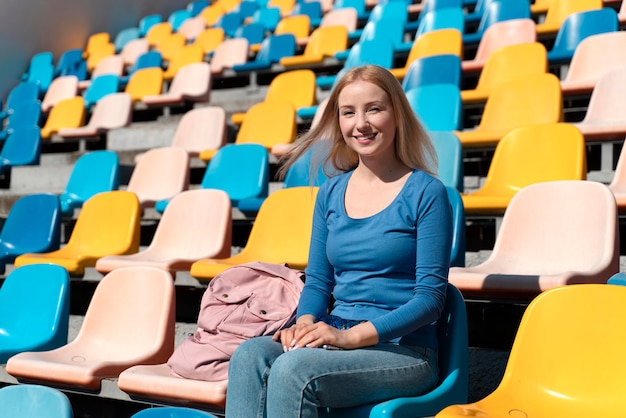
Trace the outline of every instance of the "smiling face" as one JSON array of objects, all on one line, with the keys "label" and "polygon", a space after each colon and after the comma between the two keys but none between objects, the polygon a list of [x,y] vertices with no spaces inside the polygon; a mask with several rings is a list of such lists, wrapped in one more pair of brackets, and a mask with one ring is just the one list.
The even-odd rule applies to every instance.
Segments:
[{"label": "smiling face", "polygon": [[386,158],[395,157],[395,151],[394,146],[396,131],[395,113],[389,96],[385,91],[373,83],[361,80],[357,80],[344,87],[338,95],[339,125],[346,144],[358,154],[361,159],[373,157],[381,157]]}]

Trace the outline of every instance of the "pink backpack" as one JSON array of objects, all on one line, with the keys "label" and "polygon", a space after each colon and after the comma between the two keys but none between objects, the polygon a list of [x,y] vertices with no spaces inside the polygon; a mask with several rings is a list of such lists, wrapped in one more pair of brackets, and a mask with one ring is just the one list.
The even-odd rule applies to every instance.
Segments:
[{"label": "pink backpack", "polygon": [[293,323],[298,302],[303,286],[304,272],[290,268],[285,265],[260,262],[252,262],[228,268],[211,280],[202,298],[198,321],[198,329],[176,348],[167,363],[173,375],[190,379],[210,381],[221,381],[227,379],[228,365],[231,355],[240,343],[253,337],[273,334],[278,330]]}]

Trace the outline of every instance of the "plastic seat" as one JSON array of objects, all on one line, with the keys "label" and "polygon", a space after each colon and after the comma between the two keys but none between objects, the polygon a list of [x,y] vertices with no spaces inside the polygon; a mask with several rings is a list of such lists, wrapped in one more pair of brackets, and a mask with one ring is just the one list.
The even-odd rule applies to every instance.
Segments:
[{"label": "plastic seat", "polygon": [[[269,151],[274,146],[278,144],[289,144],[295,139],[297,131],[296,116],[296,110],[291,102],[285,99],[274,99],[270,101],[265,101],[254,104],[246,113],[238,132],[234,142],[238,144],[248,143],[261,144]],[[205,161],[209,161],[216,153],[216,149],[206,149],[199,153],[199,158]]]},{"label": "plastic seat", "polygon": [[169,61],[166,69],[163,73],[163,77],[165,81],[171,81],[182,68],[188,65],[193,64],[203,63],[204,53],[201,47],[195,44],[185,46],[176,53]]},{"label": "plastic seat", "polygon": [[296,2],[296,0],[268,0],[266,7],[274,7],[279,9],[281,17],[289,16],[291,13]]},{"label": "plastic seat", "polygon": [[44,193],[34,193],[18,198],[10,208],[0,232],[0,273],[4,274],[6,265],[13,263],[16,257],[22,254],[34,252],[46,252],[56,250],[60,247],[61,216],[59,200],[55,195]]},{"label": "plastic seat", "polygon": [[[261,22],[251,22],[249,23],[245,23],[238,27],[235,32],[235,38],[239,37],[244,38],[248,40],[250,52],[255,55],[259,50],[263,41],[266,37],[266,29]],[[248,0],[245,2],[249,2]]]},{"label": "plastic seat", "polygon": [[205,20],[208,27],[214,27],[219,21],[219,20],[226,11],[225,10],[220,3],[216,3],[210,5],[206,7],[201,11],[199,15]]},{"label": "plastic seat", "polygon": [[163,58],[160,52],[156,50],[151,50],[138,56],[135,61],[133,65],[128,69],[126,74],[122,75],[120,78],[120,86],[125,87],[130,79],[138,70],[142,69],[153,68],[162,69],[163,65]]},{"label": "plastic seat", "polygon": [[574,13],[591,10],[600,9],[603,7],[603,0],[550,0],[545,16],[544,20],[536,25],[536,31],[539,36],[543,36],[556,35],[558,31],[567,17]]},{"label": "plastic seat", "polygon": [[565,64],[570,62],[579,43],[588,36],[609,32],[616,32],[619,28],[618,23],[617,12],[611,8],[606,7],[599,9],[573,13],[565,19],[557,32],[553,47],[548,52],[548,60],[550,64]]},{"label": "plastic seat", "polygon": [[[316,105],[316,77],[314,71],[307,69],[300,69],[298,70],[289,70],[281,73],[272,79],[265,94],[264,101],[281,100],[287,100],[291,102],[296,110]],[[246,113],[234,113],[231,117],[231,121],[235,124],[240,125],[244,120]]]},{"label": "plastic seat", "polygon": [[93,81],[102,75],[114,75],[118,77],[122,77],[124,73],[125,63],[125,59],[123,55],[112,55],[102,59],[91,73],[91,77],[87,79],[78,82],[78,90],[84,90],[88,89]]},{"label": "plastic seat", "polygon": [[86,153],[80,156],[75,162],[64,190],[59,197],[62,215],[69,217],[73,216],[76,209],[82,208],[83,204],[98,193],[114,191],[119,188],[120,177],[119,157],[114,151],[104,150],[99,150]]},{"label": "plastic seat", "polygon": [[235,32],[238,27],[240,27],[243,22],[243,17],[239,12],[235,11],[229,11],[231,12],[224,13],[219,19],[215,26],[223,29],[226,36],[231,38],[235,36]]},{"label": "plastic seat", "polygon": [[0,414],[6,418],[30,417],[43,418],[73,418],[73,412],[69,397],[59,390],[42,385],[28,384],[19,384],[17,385],[11,385],[0,388]]},{"label": "plastic seat", "polygon": [[134,266],[152,266],[167,271],[175,277],[177,271],[188,271],[192,263],[203,258],[222,258],[230,256],[232,235],[231,205],[229,196],[223,190],[207,189],[199,189],[181,192],[172,198],[159,221],[150,244],[144,249],[134,254],[104,256],[97,261],[95,267],[97,271],[104,274],[119,268]]},{"label": "plastic seat", "polygon": [[[226,192],[230,199],[232,207],[236,207],[240,201],[247,199],[265,199],[269,194],[270,171],[269,155],[267,149],[259,144],[247,143],[249,144],[228,144],[220,148],[215,155],[209,162],[200,184],[201,189],[217,189]],[[156,208],[160,212],[164,206],[162,202],[158,202]],[[208,258],[219,258],[217,257],[204,257]]]},{"label": "plastic seat", "polygon": [[39,89],[37,84],[33,82],[23,81],[17,84],[9,90],[4,104],[4,108],[0,111],[0,119],[4,119],[12,113],[15,106],[23,102],[30,102],[37,101],[39,96]]},{"label": "plastic seat", "polygon": [[431,131],[430,136],[439,160],[438,174],[438,178],[443,182],[445,186],[454,188],[461,193],[463,190],[464,169],[463,162],[463,149],[460,141],[454,132],[448,131]]},{"label": "plastic seat", "polygon": [[[535,298],[524,312],[514,340],[504,374],[496,389],[489,395],[473,403],[450,406],[437,414],[437,418],[477,416],[489,417],[504,416],[512,410],[525,416],[588,416],[619,417],[624,405],[619,383],[625,370],[622,360],[621,343],[626,336],[620,321],[624,312],[623,299],[626,295],[626,289],[622,286],[609,286],[605,284],[584,284],[576,286],[567,286],[549,290]],[[575,367],[581,357],[590,357],[597,359],[592,362],[585,362]],[[581,334],[588,337],[581,340]]]},{"label": "plastic seat", "polygon": [[369,16],[369,12],[366,5],[365,0],[335,0],[333,5],[333,9],[348,8],[354,8],[357,12],[358,19],[362,21],[366,21]]},{"label": "plastic seat", "polygon": [[544,45],[538,42],[529,43],[509,45],[501,48],[494,52],[488,57],[480,74],[475,88],[462,90],[462,99],[465,104],[476,103],[484,103],[487,99],[494,88],[503,83],[522,76],[547,73],[548,69],[547,51]]},{"label": "plastic seat", "polygon": [[354,37],[353,33],[357,30],[358,24],[358,12],[352,6],[347,8],[342,8],[336,9],[334,8],[324,13],[321,21],[319,27],[335,26],[337,25],[344,26],[347,30],[350,38]]},{"label": "plastic seat", "polygon": [[623,140],[626,135],[626,107],[623,100],[624,95],[626,91],[626,66],[609,70],[602,75],[596,84],[591,94],[591,97],[582,121],[571,123],[581,131],[587,142]]},{"label": "plastic seat", "polygon": [[273,33],[277,25],[281,18],[281,10],[277,7],[268,7],[266,3],[266,6],[260,8],[253,13],[253,15],[248,23],[261,23],[267,32]]},{"label": "plastic seat", "polygon": [[173,407],[164,407],[148,408],[134,414],[131,418],[217,418],[216,416],[203,411],[187,407]]},{"label": "plastic seat", "polygon": [[149,52],[150,48],[148,40],[144,38],[138,38],[127,43],[119,54],[115,55],[122,58],[124,66],[128,67],[132,67],[140,56],[148,52]]},{"label": "plastic seat", "polygon": [[407,91],[406,95],[413,110],[426,129],[430,131],[453,131],[462,129],[463,121],[463,105],[460,90],[458,86],[454,84],[431,84],[413,88]]},{"label": "plastic seat", "polygon": [[626,211],[626,148],[622,146],[612,178],[609,183],[609,188],[614,194],[619,211],[622,212]]},{"label": "plastic seat", "polygon": [[[26,351],[42,351],[54,349],[66,344],[68,339],[70,308],[70,288],[69,276],[66,270],[59,266],[48,264],[37,264],[13,269],[4,280],[0,292],[0,363],[5,364],[9,358],[18,353]],[[4,405],[0,409],[1,414]]]},{"label": "plastic seat", "polygon": [[262,7],[262,3],[255,0],[245,0],[239,2],[235,9],[237,11],[241,14],[245,23],[246,19],[247,19],[252,17],[255,11]]},{"label": "plastic seat", "polygon": [[141,38],[140,31],[139,27],[128,27],[122,29],[117,33],[113,42],[115,49],[115,53],[119,54],[128,43],[133,40]]},{"label": "plastic seat", "polygon": [[164,60],[163,61],[167,62],[171,60],[185,47],[187,40],[182,34],[178,33],[172,33],[167,37],[161,40],[154,50],[159,52]]},{"label": "plastic seat", "polygon": [[294,35],[290,33],[275,35],[268,36],[264,39],[258,52],[254,60],[231,66],[232,70],[236,72],[253,71],[270,69],[273,65],[279,62],[282,57],[295,55],[296,49],[296,40]]},{"label": "plastic seat", "polygon": [[11,167],[36,165],[40,165],[41,147],[40,129],[36,126],[33,125],[29,126],[24,126],[16,127],[7,137],[0,151],[0,174],[6,174],[11,171]]},{"label": "plastic seat", "polygon": [[191,17],[191,12],[185,8],[186,9],[181,9],[175,10],[168,15],[167,21],[172,25],[172,29],[175,33],[179,29],[183,22]]},{"label": "plastic seat", "polygon": [[210,60],[211,70],[211,74],[222,74],[227,69],[231,69],[233,66],[246,63],[248,58],[249,42],[244,38],[233,38],[229,39],[225,39],[215,50]]},{"label": "plastic seat", "polygon": [[216,49],[225,39],[225,35],[223,29],[215,27],[209,27],[197,36],[193,42],[201,46],[205,56],[212,54]]},{"label": "plastic seat", "polygon": [[45,113],[49,112],[52,107],[62,100],[73,98],[78,94],[78,78],[72,74],[67,76],[61,76],[56,78],[52,81],[41,102],[42,112]]},{"label": "plastic seat", "polygon": [[333,26],[321,26],[313,30],[302,53],[280,58],[279,64],[287,68],[299,66],[310,66],[323,63],[326,59],[334,56],[337,52],[345,50],[348,45],[348,31],[344,25],[335,25]]},{"label": "plastic seat", "polygon": [[39,97],[43,97],[54,77],[55,69],[52,52],[48,51],[45,51],[34,54],[31,58],[27,70],[21,75],[21,81],[25,81],[32,82],[38,85],[39,89]]},{"label": "plastic seat", "polygon": [[120,84],[120,77],[116,74],[110,73],[108,74],[102,74],[95,77],[86,89],[83,94],[86,109],[91,110],[94,105],[105,96],[119,92]]},{"label": "plastic seat", "polygon": [[48,140],[62,128],[76,128],[84,125],[86,114],[85,102],[83,96],[76,96],[71,98],[59,101],[50,111],[45,123],[40,132],[42,140]]},{"label": "plastic seat", "polygon": [[86,57],[86,62],[88,73],[94,70],[102,59],[109,56],[115,55],[115,46],[112,42],[109,41],[105,42],[92,44],[89,49],[85,51]]},{"label": "plastic seat", "polygon": [[20,103],[16,103],[12,108],[4,125],[4,130],[0,131],[0,140],[4,141],[16,128],[24,127],[39,126],[41,117],[41,102],[38,100],[33,100],[29,101],[21,101]]},{"label": "plastic seat", "polygon": [[211,85],[211,72],[210,65],[205,62],[197,62],[188,64],[180,67],[170,84],[167,91],[157,95],[148,95],[143,97],[141,101],[148,106],[162,106],[183,105],[193,103],[203,102],[207,103],[210,101]]},{"label": "plastic seat", "polygon": [[483,68],[487,59],[493,52],[503,47],[516,44],[533,43],[537,41],[535,26],[535,22],[529,18],[523,18],[521,19],[512,19],[494,23],[485,30],[478,44],[476,52],[472,59],[463,60],[461,64],[463,73],[480,72]]},{"label": "plastic seat", "polygon": [[[83,276],[85,267],[93,267],[97,259],[106,255],[134,253],[139,249],[140,220],[141,212],[137,196],[133,193],[125,191],[113,191],[96,194],[85,202],[78,216],[74,227],[66,245],[58,250],[44,253],[28,253],[18,256],[13,264],[17,267],[28,264],[51,263],[61,265],[73,276]],[[94,241],[94,236],[100,237]]]},{"label": "plastic seat", "polygon": [[456,132],[464,148],[479,147],[494,147],[502,137],[514,129],[528,125],[542,123],[554,123],[563,121],[563,100],[558,77],[551,73],[544,73],[519,77],[495,87],[490,94],[487,100],[478,126],[474,129],[465,130]]},{"label": "plastic seat", "polygon": [[405,92],[417,87],[435,84],[451,84],[458,87],[460,91],[462,73],[461,68],[461,58],[455,54],[438,54],[421,57],[414,60],[406,73],[402,78],[402,87]]},{"label": "plastic seat", "polygon": [[310,1],[296,2],[293,10],[292,15],[306,15],[309,19],[310,28],[313,29],[317,28],[321,23],[322,18],[324,14],[322,7],[321,2],[316,0]]},{"label": "plastic seat", "polygon": [[469,360],[467,315],[465,302],[461,293],[451,284],[447,284],[446,303],[437,325],[439,345],[438,353],[440,373],[439,382],[431,391],[421,396],[398,398],[379,403],[350,408],[341,408],[326,410],[321,408],[320,417],[384,417],[388,416],[401,417],[421,417],[432,416],[445,407],[457,403],[467,402],[469,382]]},{"label": "plastic seat", "polygon": [[87,67],[86,62],[83,58],[83,51],[79,48],[65,50],[59,58],[55,67],[54,77],[56,78],[71,75],[76,76],[79,81],[87,78]]},{"label": "plastic seat", "polygon": [[87,308],[81,328],[74,340],[56,349],[44,352],[22,352],[10,358],[6,367],[8,373],[20,379],[43,382],[49,385],[67,386],[90,390],[100,390],[102,379],[116,377],[124,370],[136,364],[157,364],[167,361],[174,348],[175,314],[175,288],[172,278],[166,271],[148,266],[119,268],[105,275],[97,286]]},{"label": "plastic seat", "polygon": [[189,188],[189,155],[185,149],[176,147],[160,147],[147,150],[136,164],[130,177],[126,190],[137,195],[142,209],[154,207],[157,201],[171,198],[177,194]]},{"label": "plastic seat", "polygon": [[145,37],[150,29],[155,25],[162,22],[162,16],[158,14],[151,14],[142,17],[138,22],[139,34],[141,38]]},{"label": "plastic seat", "polygon": [[620,67],[626,66],[626,55],[614,52],[624,50],[626,43],[626,32],[620,31],[599,34],[590,36],[582,40],[578,45],[573,55],[567,72],[564,78],[561,82],[561,88],[564,96],[581,95],[586,95],[590,94],[600,77],[609,70]]},{"label": "plastic seat", "polygon": [[185,149],[190,157],[197,157],[203,151],[209,149],[213,149],[217,150],[226,144],[226,115],[224,109],[218,106],[206,106],[192,109],[184,114],[177,125],[171,145]]},{"label": "plastic seat", "polygon": [[418,37],[425,33],[435,30],[444,29],[455,29],[462,33],[465,33],[465,25],[464,12],[463,8],[451,7],[449,8],[445,8],[433,10],[423,13],[423,17],[420,17],[415,37]]},{"label": "plastic seat", "polygon": [[403,81],[407,74],[411,70],[411,66],[416,60],[435,55],[455,55],[462,59],[463,51],[462,33],[455,29],[441,29],[425,33],[416,38],[412,44],[408,53],[404,66],[389,69],[393,75],[400,80]]},{"label": "plastic seat", "polygon": [[143,68],[134,72],[129,79],[124,90],[124,92],[129,94],[133,103],[139,102],[146,96],[152,96],[160,94],[162,92],[163,84],[163,70],[159,67],[154,67],[150,68]]},{"label": "plastic seat", "polygon": [[[404,48],[409,48],[412,43],[405,44],[404,39],[404,32],[403,23],[390,17],[376,21],[368,21],[365,25],[362,30],[358,30],[360,34],[354,43],[360,43],[364,41],[368,41],[391,42],[393,52],[401,51]],[[351,48],[335,53],[335,58],[341,61],[345,61],[350,53]],[[355,32],[352,32],[349,37],[353,36]]]},{"label": "plastic seat", "polygon": [[508,0],[506,1],[493,1],[488,4],[480,20],[476,31],[472,32],[465,32],[463,36],[463,42],[466,46],[479,44],[486,30],[492,25],[499,22],[515,19],[530,19],[531,15],[529,2],[526,0]]},{"label": "plastic seat", "polygon": [[155,48],[158,47],[159,43],[171,36],[173,32],[172,27],[170,23],[166,21],[162,21],[155,24],[150,27],[145,36],[151,48]]},{"label": "plastic seat", "polygon": [[309,17],[306,15],[300,14],[302,15],[292,15],[283,17],[278,23],[274,31],[274,35],[291,34],[294,36],[297,46],[304,46],[308,41],[309,36],[311,32],[311,25]]},{"label": "plastic seat", "polygon": [[177,33],[182,34],[188,42],[193,42],[199,34],[203,32],[206,28],[206,21],[201,17],[197,16],[195,17],[191,17],[182,22],[180,26],[177,31]]},{"label": "plastic seat", "polygon": [[256,217],[245,246],[238,254],[222,259],[205,259],[195,262],[190,269],[191,276],[201,281],[208,281],[220,272],[231,266],[255,260],[277,263],[286,263],[293,268],[300,269],[305,267],[307,263],[314,203],[317,192],[317,187],[291,187],[277,190],[270,194],[264,201]]},{"label": "plastic seat", "polygon": [[584,139],[578,129],[566,123],[528,125],[512,131],[502,138],[496,147],[485,181],[482,187],[475,191],[462,196],[466,213],[474,215],[479,214],[503,214],[513,198],[523,188],[536,183],[563,180],[585,180],[587,171]]},{"label": "plastic seat", "polygon": [[191,14],[191,16],[199,16],[202,11],[203,10],[210,5],[209,1],[207,0],[192,0],[187,3],[187,10],[189,10]]}]

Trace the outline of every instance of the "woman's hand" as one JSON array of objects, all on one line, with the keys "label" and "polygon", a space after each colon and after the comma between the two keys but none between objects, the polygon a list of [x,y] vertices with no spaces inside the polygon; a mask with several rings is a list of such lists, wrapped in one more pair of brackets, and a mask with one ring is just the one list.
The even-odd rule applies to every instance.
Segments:
[{"label": "woman's hand", "polygon": [[303,347],[314,348],[321,347],[325,345],[346,349],[352,349],[376,344],[378,341],[378,335],[373,325],[367,322],[356,326],[347,330],[339,330],[323,322],[310,323],[310,319],[300,321],[299,317],[299,321],[291,327],[280,331],[275,334],[273,338],[276,341],[281,341],[284,351],[287,351]]}]

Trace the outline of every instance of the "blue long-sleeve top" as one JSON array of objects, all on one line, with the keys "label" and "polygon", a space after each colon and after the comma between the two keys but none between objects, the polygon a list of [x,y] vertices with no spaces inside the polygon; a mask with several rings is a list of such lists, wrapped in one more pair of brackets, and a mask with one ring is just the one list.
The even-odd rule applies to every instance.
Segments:
[{"label": "blue long-sleeve top", "polygon": [[345,190],[352,171],[330,178],[320,187],[316,202],[305,285],[299,303],[297,317],[307,314],[320,318],[327,313],[330,302],[335,299],[330,313],[345,319],[370,321],[377,331],[380,342],[393,342],[437,348],[436,323],[444,307],[452,236],[452,214],[445,187],[439,180],[420,170],[413,170],[398,196],[385,209],[370,217],[355,219],[347,215],[344,203]]}]

